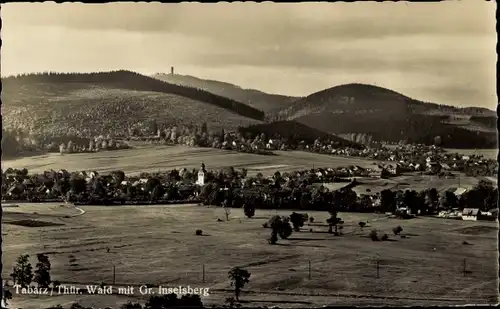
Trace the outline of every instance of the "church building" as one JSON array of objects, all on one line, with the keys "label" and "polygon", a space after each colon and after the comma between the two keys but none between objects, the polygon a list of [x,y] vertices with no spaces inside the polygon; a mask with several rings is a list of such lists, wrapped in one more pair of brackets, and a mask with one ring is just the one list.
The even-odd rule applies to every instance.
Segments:
[{"label": "church building", "polygon": [[201,186],[205,185],[207,178],[207,174],[204,163],[202,161],[201,168],[198,173],[198,179],[196,183],[196,184]]}]

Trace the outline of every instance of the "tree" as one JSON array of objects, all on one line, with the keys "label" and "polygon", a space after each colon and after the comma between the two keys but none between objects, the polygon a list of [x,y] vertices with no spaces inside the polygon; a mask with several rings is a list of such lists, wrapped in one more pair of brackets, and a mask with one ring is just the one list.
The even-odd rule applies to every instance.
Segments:
[{"label": "tree", "polygon": [[129,301],[125,304],[124,304],[119,308],[122,309],[140,309],[144,308],[138,303],[133,303]]},{"label": "tree", "polygon": [[251,274],[246,270],[242,268],[238,267],[234,267],[228,272],[230,281],[231,279],[231,284],[234,288],[235,295],[236,301],[239,301],[239,296],[242,288],[243,288],[245,284],[249,282],[249,279]]},{"label": "tree", "polygon": [[439,203],[439,194],[436,188],[432,188],[425,193],[427,193],[425,198],[427,207],[428,207],[426,212],[434,212],[438,209]]},{"label": "tree", "polygon": [[119,170],[115,171],[114,170],[111,174],[116,184],[119,185],[124,181],[125,177],[125,173],[123,171]]},{"label": "tree", "polygon": [[338,225],[342,220],[338,217],[338,213],[336,209],[332,206],[329,210],[329,212],[331,217],[325,221],[329,224],[329,228],[328,232],[331,233],[333,233],[333,226],[335,229],[334,235],[338,235]]},{"label": "tree", "polygon": [[86,190],[86,180],[81,177],[77,176],[72,176],[70,180],[70,183],[71,189],[75,194],[79,194],[85,192]]},{"label": "tree", "polygon": [[255,214],[255,205],[251,202],[249,203],[245,203],[244,206],[244,213],[248,218],[252,218]]},{"label": "tree", "polygon": [[278,239],[277,232],[276,230],[272,229],[270,238],[268,240],[269,244],[273,244],[273,245],[277,243]]},{"label": "tree", "polygon": [[38,263],[36,265],[34,280],[38,285],[38,286],[43,288],[47,288],[50,286],[51,280],[50,274],[51,264],[49,260],[48,256],[47,256],[43,254],[37,254]]},{"label": "tree", "polygon": [[8,290],[4,288],[3,291],[2,299],[5,307],[9,306],[8,305],[9,300],[13,299],[12,298],[12,293]]},{"label": "tree", "polygon": [[441,203],[443,207],[447,208],[449,209],[458,207],[458,199],[456,195],[452,192],[448,191],[446,191]]},{"label": "tree", "polygon": [[72,141],[70,140],[67,145],[67,149],[66,149],[68,153],[72,153],[74,149],[74,146]]},{"label": "tree", "polygon": [[433,142],[435,146],[440,146],[442,144],[442,140],[441,136],[435,136]]},{"label": "tree", "polygon": [[200,127],[201,133],[208,133],[208,127],[206,122],[203,122],[201,125],[201,129]]},{"label": "tree", "polygon": [[268,240],[270,244],[275,244],[278,240],[277,236],[279,235],[281,239],[285,239],[287,238],[292,234],[293,230],[291,226],[290,227],[289,219],[285,217],[282,217],[278,215],[274,215],[265,225],[270,227],[272,229],[271,236]]},{"label": "tree", "polygon": [[391,212],[391,213],[395,212],[396,208],[396,198],[395,193],[390,190],[386,189],[381,191],[381,202],[380,207],[381,205],[381,211],[385,213],[386,212]]},{"label": "tree", "polygon": [[301,226],[302,228],[304,224],[306,220],[305,221],[305,216],[302,214],[298,214],[300,213],[293,212],[290,216],[290,220],[292,224],[295,231],[299,233]]},{"label": "tree", "polygon": [[366,225],[366,223],[364,222],[359,222],[358,225],[360,226],[361,230],[362,232],[363,230],[363,229]]},{"label": "tree", "polygon": [[394,228],[393,227],[393,231],[394,235],[399,235],[403,230],[404,229],[400,226],[398,226]]},{"label": "tree", "polygon": [[18,257],[17,262],[13,270],[13,273],[10,275],[16,284],[19,284],[21,287],[26,288],[31,284],[33,277],[32,267],[29,261],[29,255],[25,254],[27,255],[22,255]]},{"label": "tree", "polygon": [[282,223],[278,232],[278,236],[279,235],[281,239],[286,239],[292,235],[293,230],[291,226],[288,218],[284,217],[282,217]]}]

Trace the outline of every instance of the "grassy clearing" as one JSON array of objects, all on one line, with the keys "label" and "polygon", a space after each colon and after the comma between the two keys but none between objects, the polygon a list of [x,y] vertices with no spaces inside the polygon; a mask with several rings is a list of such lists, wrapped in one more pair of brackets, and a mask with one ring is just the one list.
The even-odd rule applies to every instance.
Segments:
[{"label": "grassy clearing", "polygon": [[[292,211],[270,211],[258,210],[254,219],[246,219],[240,209],[233,209],[228,222],[217,222],[218,218],[224,220],[223,209],[191,205],[178,206],[154,206],[82,207],[87,212],[79,217],[59,218],[66,225],[61,227],[28,228],[10,225],[4,225],[4,276],[8,276],[16,257],[22,253],[33,255],[43,252],[48,253],[53,266],[53,278],[67,284],[95,284],[112,282],[112,264],[116,265],[116,285],[139,285],[147,283],[168,286],[189,285],[193,287],[210,287],[211,296],[203,298],[205,303],[222,303],[230,294],[227,273],[232,266],[245,266],[252,274],[250,283],[241,297],[252,306],[265,305],[292,306],[299,307],[328,304],[456,304],[496,302],[498,270],[496,260],[498,256],[496,229],[473,235],[462,234],[456,229],[480,226],[496,227],[496,223],[423,218],[403,221],[372,214],[341,213],[340,217],[345,221],[344,236],[336,237],[326,233],[328,228],[324,222],[329,214],[321,212],[309,212],[316,222],[272,247],[266,240],[270,232],[261,225],[273,214],[289,215]],[[25,308],[39,308],[42,304],[64,304],[79,298],[83,304],[115,305],[130,300],[130,296],[66,296],[30,298],[14,295],[13,305]],[[380,235],[387,233],[394,241],[374,242],[366,236],[373,229],[377,229]],[[393,236],[391,229],[401,224],[405,238]],[[463,261],[465,257],[469,273],[463,276]],[[369,222],[362,232],[358,225],[359,221]],[[202,229],[205,236],[195,236],[195,229]],[[376,273],[376,260],[380,264],[379,279]],[[205,283],[201,272],[205,264]],[[311,261],[311,279],[307,268]],[[470,245],[462,245],[465,239]]]},{"label": "grassy clearing", "polygon": [[454,149],[446,148],[446,151],[452,153],[457,153],[465,155],[482,155],[486,158],[491,159],[497,159],[498,155],[498,149]]},{"label": "grassy clearing", "polygon": [[354,165],[358,165],[367,167],[372,166],[374,161],[357,158],[348,158],[296,151],[277,151],[275,156],[267,156],[208,148],[191,148],[183,146],[144,146],[138,148],[108,152],[61,155],[56,153],[39,156],[3,161],[3,168],[26,168],[32,172],[40,172],[50,169],[58,170],[63,168],[70,171],[79,170],[96,170],[102,172],[108,172],[114,170],[122,170],[128,173],[155,172],[161,170],[187,168],[199,168],[202,160],[208,169],[219,169],[231,166],[238,168],[247,168],[250,174],[262,173],[266,175],[273,174],[277,169],[281,172],[303,169],[309,169],[313,167],[332,167]]}]

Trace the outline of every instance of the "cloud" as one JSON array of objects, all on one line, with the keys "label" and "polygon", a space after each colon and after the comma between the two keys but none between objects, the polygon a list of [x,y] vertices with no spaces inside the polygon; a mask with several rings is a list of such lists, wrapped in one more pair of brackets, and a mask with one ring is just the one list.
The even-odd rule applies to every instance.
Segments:
[{"label": "cloud", "polygon": [[494,3],[462,1],[451,1],[438,3],[360,3],[291,3],[287,4],[267,3],[223,3],[211,4],[189,3],[166,4],[162,3],[119,3],[97,4],[65,3],[61,4],[45,3],[5,4],[7,13],[4,17],[7,26],[11,21],[18,24],[59,26],[78,29],[107,29],[144,32],[172,32],[192,36],[210,37],[217,41],[228,41],[232,43],[244,41],[266,43],[281,41],[327,38],[344,39],[425,34],[475,34],[494,33],[495,18]]},{"label": "cloud", "polygon": [[185,73],[213,79],[220,79],[249,87],[285,94],[304,95],[342,83],[361,82],[376,84],[397,90],[416,98],[431,101],[447,100],[440,103],[466,104],[492,97],[495,92],[496,35],[495,26],[495,3],[469,0],[432,3],[387,2],[258,4],[254,3],[181,4],[133,3],[84,4],[78,3],[8,3],[2,5],[3,30],[2,72],[28,72],[44,70],[73,71],[120,69],[132,69],[144,72],[155,72],[166,70],[172,65],[191,69]]}]

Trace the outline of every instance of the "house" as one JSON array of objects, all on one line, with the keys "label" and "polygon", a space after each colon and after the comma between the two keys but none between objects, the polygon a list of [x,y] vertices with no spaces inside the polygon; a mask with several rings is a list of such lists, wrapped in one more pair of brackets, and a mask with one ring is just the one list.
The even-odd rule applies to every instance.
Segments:
[{"label": "house", "polygon": [[462,212],[462,220],[471,221],[477,221],[477,218],[479,214],[480,216],[480,212],[478,208],[464,208]]},{"label": "house", "polygon": [[10,187],[7,192],[7,195],[10,196],[15,196],[23,193],[25,189],[24,185],[16,181],[17,182],[12,183]]},{"label": "house", "polygon": [[441,163],[440,166],[441,164],[441,169],[447,171],[451,170],[450,166],[449,165],[445,163]]},{"label": "house", "polygon": [[487,211],[488,212],[482,213],[482,214],[486,216],[494,217],[498,216],[498,212],[499,212],[498,208],[494,208]]},{"label": "house", "polygon": [[465,188],[457,188],[452,192],[458,197],[465,193],[468,190]]},{"label": "house", "polygon": [[411,215],[411,210],[409,208],[405,207],[400,207],[396,209],[396,213],[404,216],[405,215]]},{"label": "house", "polygon": [[439,173],[441,169],[441,165],[439,163],[435,162],[428,162],[426,165],[428,171],[434,174]]}]

